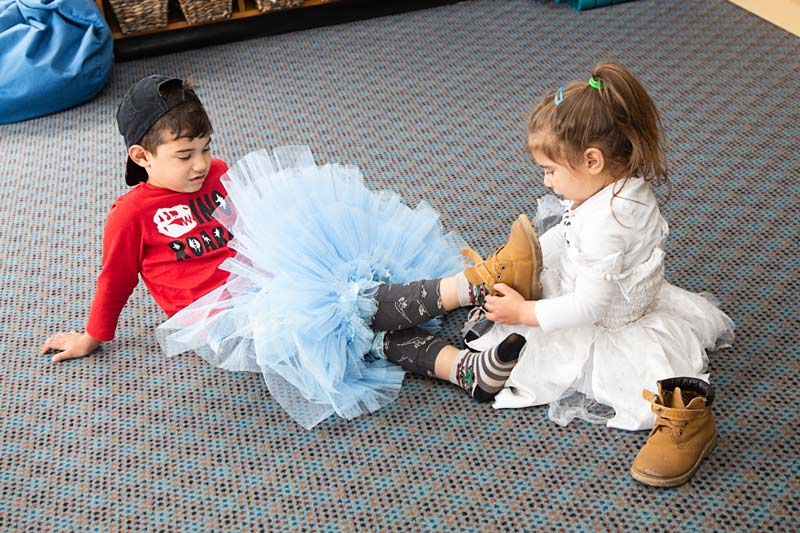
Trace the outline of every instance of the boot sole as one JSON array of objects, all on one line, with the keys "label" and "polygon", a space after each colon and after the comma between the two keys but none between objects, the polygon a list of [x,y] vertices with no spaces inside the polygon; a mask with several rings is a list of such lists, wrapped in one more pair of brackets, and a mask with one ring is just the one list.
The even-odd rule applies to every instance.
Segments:
[{"label": "boot sole", "polygon": [[541,284],[541,275],[543,268],[543,260],[541,247],[538,236],[530,220],[525,214],[521,214],[518,218],[522,223],[522,227],[528,240],[534,255],[534,270],[531,281],[531,296],[530,300],[539,300],[543,298],[543,288]]},{"label": "boot sole", "polygon": [[650,486],[667,488],[681,485],[687,482],[694,474],[708,455],[713,451],[717,443],[717,436],[716,434],[706,446],[698,460],[688,472],[680,476],[673,478],[663,478],[653,477],[638,471],[632,467],[630,471],[633,478],[642,483]]}]

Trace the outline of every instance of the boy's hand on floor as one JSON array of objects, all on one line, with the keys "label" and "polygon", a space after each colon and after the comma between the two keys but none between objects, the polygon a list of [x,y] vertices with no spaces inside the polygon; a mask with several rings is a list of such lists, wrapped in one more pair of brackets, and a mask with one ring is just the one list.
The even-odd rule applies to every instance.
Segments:
[{"label": "boy's hand on floor", "polygon": [[100,341],[96,339],[87,333],[79,333],[76,331],[69,332],[60,332],[47,339],[41,349],[41,354],[47,354],[50,350],[61,351],[52,357],[52,362],[58,362],[70,359],[85,357],[95,351],[100,345]]}]

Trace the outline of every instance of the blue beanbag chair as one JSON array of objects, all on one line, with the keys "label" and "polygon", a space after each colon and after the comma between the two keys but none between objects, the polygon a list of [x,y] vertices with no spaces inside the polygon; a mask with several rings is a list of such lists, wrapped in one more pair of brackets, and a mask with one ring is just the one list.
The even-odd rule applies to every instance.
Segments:
[{"label": "blue beanbag chair", "polygon": [[94,0],[0,0],[0,124],[20,121],[48,114],[77,105],[95,96],[107,82],[113,63],[113,41],[111,33]]}]

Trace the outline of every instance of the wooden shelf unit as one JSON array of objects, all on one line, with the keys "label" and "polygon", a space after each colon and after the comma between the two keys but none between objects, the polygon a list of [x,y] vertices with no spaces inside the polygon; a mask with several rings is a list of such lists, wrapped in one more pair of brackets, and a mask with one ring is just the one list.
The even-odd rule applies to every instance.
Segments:
[{"label": "wooden shelf unit", "polygon": [[168,22],[166,27],[158,28],[151,30],[125,34],[121,30],[113,10],[107,0],[96,0],[96,1],[112,32],[113,38],[116,40],[196,27],[227,22],[233,20],[237,20],[306,8],[334,3],[338,0],[305,0],[301,6],[279,10],[262,12],[258,9],[254,0],[232,0],[232,12],[230,17],[195,25],[189,24],[184,15],[177,0],[169,0],[168,7]]},{"label": "wooden shelf unit", "polygon": [[255,0],[231,0],[232,13],[228,18],[200,24],[189,24],[182,11],[178,0],[168,0],[167,26],[155,29],[123,34],[108,0],[96,0],[111,29],[114,40],[114,56],[116,63],[158,55],[191,50],[238,41],[373,18],[455,3],[461,0],[305,0],[297,7],[260,12]]}]

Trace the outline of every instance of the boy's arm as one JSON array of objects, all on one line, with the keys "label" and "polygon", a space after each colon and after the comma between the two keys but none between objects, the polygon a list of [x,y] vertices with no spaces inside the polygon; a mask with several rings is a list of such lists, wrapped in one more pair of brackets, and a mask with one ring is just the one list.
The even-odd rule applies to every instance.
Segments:
[{"label": "boy's arm", "polygon": [[85,333],[71,332],[60,332],[48,338],[41,348],[41,353],[44,354],[51,350],[62,350],[51,359],[55,362],[83,357],[92,353],[99,347],[101,342],[113,339],[119,315],[128,298],[138,282],[138,276],[142,243],[140,226],[135,216],[121,205],[115,204],[110,211],[104,230],[102,268],[97,281],[97,287],[89,316]]}]

